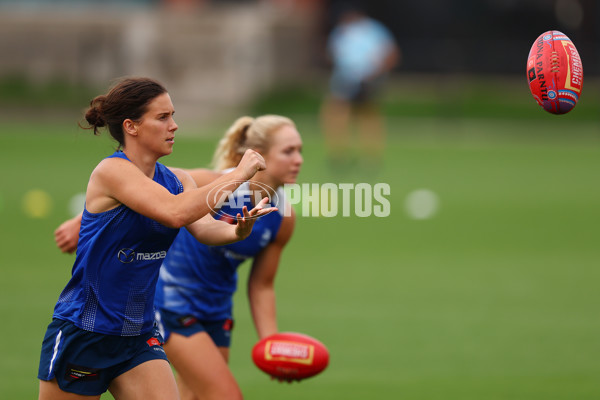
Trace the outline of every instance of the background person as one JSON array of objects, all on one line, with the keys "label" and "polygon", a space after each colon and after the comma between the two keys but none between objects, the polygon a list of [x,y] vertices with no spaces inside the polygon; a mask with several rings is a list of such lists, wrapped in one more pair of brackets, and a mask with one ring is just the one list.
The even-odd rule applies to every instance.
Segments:
[{"label": "background person", "polygon": [[[343,4],[337,22],[327,41],[327,56],[332,65],[329,92],[321,108],[321,122],[330,161],[337,168],[343,168],[354,162],[354,152],[357,146],[369,163],[379,164],[382,158],[385,142],[385,126],[377,101],[377,97],[387,75],[399,64],[401,56],[400,50],[391,32],[381,23],[369,17],[357,5]],[[358,133],[358,146],[352,144],[352,129],[355,125]]]},{"label": "background person", "polygon": [[53,317],[43,341],[38,374],[40,399],[97,399],[108,389],[116,399],[177,399],[178,395],[174,377],[161,345],[161,338],[154,324],[154,296],[161,260],[183,225],[197,239],[213,244],[229,243],[248,236],[256,217],[270,212],[262,209],[263,201],[250,211],[242,209],[243,217],[236,214],[237,224],[231,225],[216,221],[206,214],[216,205],[207,195],[210,190],[220,190],[217,186],[230,190],[265,167],[263,157],[250,149],[245,153],[237,168],[206,186],[197,188],[193,179],[184,171],[168,169],[156,161],[172,152],[177,125],[173,118],[174,108],[169,95],[161,84],[148,78],[128,78],[120,81],[106,94],[93,99],[85,117],[95,135],[101,127],[107,127],[111,135],[119,144],[119,150],[100,162],[92,172],[86,192],[86,204],[82,215],[77,254],[70,279],[55,305]]}]

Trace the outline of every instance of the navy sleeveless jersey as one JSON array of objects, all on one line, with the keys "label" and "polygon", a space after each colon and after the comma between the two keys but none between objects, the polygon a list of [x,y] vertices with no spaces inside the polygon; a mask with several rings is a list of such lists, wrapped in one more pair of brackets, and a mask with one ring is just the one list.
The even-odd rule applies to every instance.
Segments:
[{"label": "navy sleeveless jersey", "polygon": [[[54,318],[71,321],[81,329],[109,335],[132,336],[148,333],[152,328],[154,321],[154,295],[160,266],[179,229],[169,228],[128,208],[124,204],[113,209],[99,213],[90,213],[84,208],[76,258],[72,271],[72,276],[59,298],[54,311]],[[184,192],[180,181],[170,170],[160,163],[156,163],[153,180],[166,188],[174,195]],[[123,152],[117,151],[111,157],[127,158]]]},{"label": "navy sleeveless jersey", "polygon": [[[245,260],[255,256],[270,243],[274,240],[279,230],[283,217],[283,190],[279,190],[277,194],[279,200],[276,205],[279,210],[257,219],[249,236],[244,240],[221,246],[210,246],[200,243],[185,229],[181,230],[170,249],[160,271],[156,296],[156,307],[168,310],[183,315],[192,315],[199,319],[211,321],[232,318],[232,297],[237,288],[237,268]],[[240,186],[233,194],[238,199],[223,207],[215,218],[232,221],[232,217],[241,212],[244,204],[250,209],[254,206],[249,200],[237,194],[247,189],[247,183]]]}]

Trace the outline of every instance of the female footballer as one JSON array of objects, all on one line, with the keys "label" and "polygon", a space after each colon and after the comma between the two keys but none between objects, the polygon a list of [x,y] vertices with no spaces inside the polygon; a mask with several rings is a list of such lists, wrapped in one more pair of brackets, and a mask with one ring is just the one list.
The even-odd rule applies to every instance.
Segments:
[{"label": "female footballer", "polygon": [[[295,217],[293,210],[285,204],[282,186],[287,183],[295,183],[302,164],[302,140],[293,121],[283,116],[267,115],[255,118],[243,117],[234,122],[218,145],[213,162],[215,170],[201,169],[187,170],[198,186],[212,185],[240,163],[242,156],[247,149],[254,149],[262,155],[267,165],[266,169],[259,172],[233,194],[231,200],[215,214],[215,218],[229,220],[243,207],[251,206],[255,198],[268,195],[279,210],[258,219],[249,237],[237,243],[223,246],[208,246],[199,243],[183,230],[178,234],[163,263],[157,287],[156,303],[158,324],[165,338],[164,348],[177,373],[177,382],[183,399],[242,399],[240,389],[227,365],[233,325],[232,299],[237,287],[237,268],[244,260],[253,259],[247,286],[250,306],[256,330],[261,339],[278,331],[276,316],[274,281],[282,252],[293,232]],[[76,236],[79,221],[77,217],[62,224],[55,232],[56,243],[65,252],[71,252],[77,247]]]},{"label": "female footballer", "polygon": [[39,399],[98,399],[108,389],[117,400],[138,399],[178,399],[178,394],[175,380],[161,345],[161,338],[154,324],[154,300],[159,268],[169,248],[182,227],[196,239],[213,245],[229,243],[248,237],[256,218],[270,211],[262,209],[266,199],[250,211],[246,208],[236,215],[236,225],[215,221],[208,213],[218,205],[208,196],[209,191],[227,193],[265,167],[264,157],[252,150],[245,151],[237,168],[199,189],[192,178],[182,170],[170,170],[157,161],[172,152],[177,125],[173,118],[174,108],[168,93],[160,83],[146,78],[126,78],[114,85],[107,94],[94,97],[85,117],[95,135],[99,128],[106,127],[119,146],[117,151],[100,162],[92,172],[87,186],[85,208],[82,214],[77,253],[70,280],[60,295],[43,341],[38,376],[40,380]]}]

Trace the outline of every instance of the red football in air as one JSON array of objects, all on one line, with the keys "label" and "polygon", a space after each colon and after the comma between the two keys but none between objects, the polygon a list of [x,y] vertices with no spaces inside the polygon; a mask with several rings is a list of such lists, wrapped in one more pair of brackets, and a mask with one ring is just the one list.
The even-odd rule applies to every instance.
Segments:
[{"label": "red football in air", "polygon": [[581,94],[583,81],[583,73],[582,62],[577,50],[571,40],[561,32],[554,30],[541,34],[532,45],[527,62],[527,76],[530,90],[537,103],[547,111],[554,114],[565,114],[574,108]]},{"label": "red football in air", "polygon": [[318,374],[326,368],[329,362],[329,353],[325,345],[316,339],[304,334],[289,332],[274,334],[263,339],[256,343],[252,350],[252,358],[256,366],[263,371],[275,378],[288,381],[304,379]]}]

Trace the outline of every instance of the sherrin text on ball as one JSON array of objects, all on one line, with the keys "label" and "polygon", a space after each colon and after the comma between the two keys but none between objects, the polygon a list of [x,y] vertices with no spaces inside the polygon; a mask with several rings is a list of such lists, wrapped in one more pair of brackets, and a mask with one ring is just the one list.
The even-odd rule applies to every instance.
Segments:
[{"label": "sherrin text on ball", "polygon": [[527,78],[531,93],[538,104],[547,111],[553,114],[565,114],[573,109],[581,96],[583,81],[583,70],[581,58],[574,44],[566,35],[559,31],[553,30],[542,33],[535,41],[531,47],[527,61]]}]

